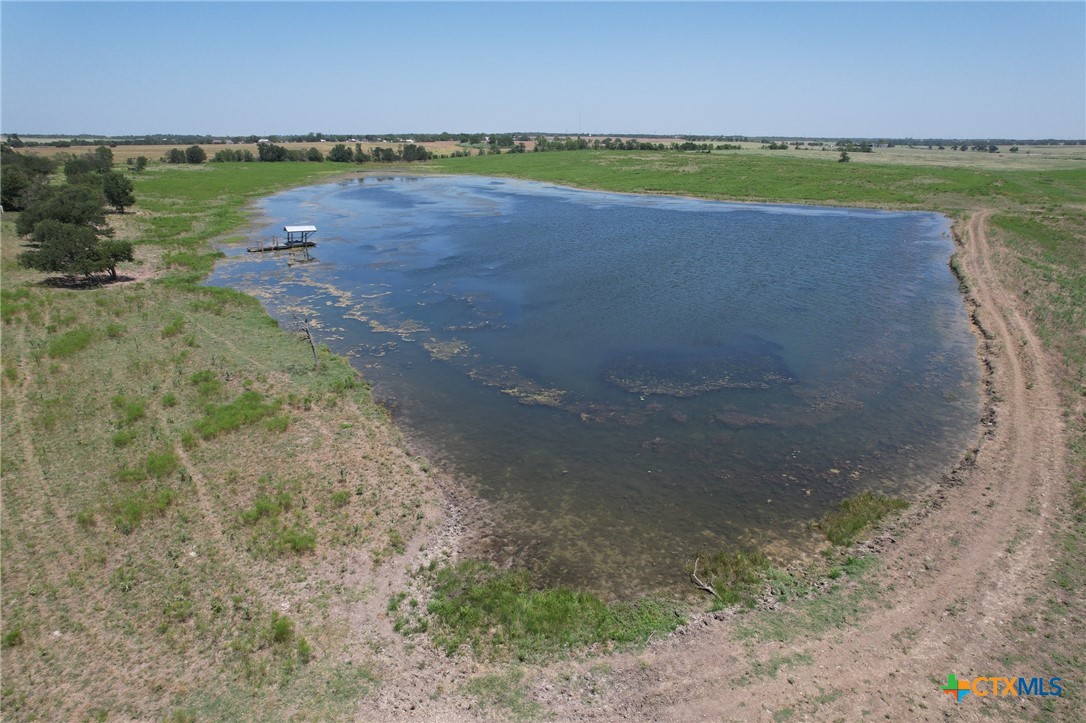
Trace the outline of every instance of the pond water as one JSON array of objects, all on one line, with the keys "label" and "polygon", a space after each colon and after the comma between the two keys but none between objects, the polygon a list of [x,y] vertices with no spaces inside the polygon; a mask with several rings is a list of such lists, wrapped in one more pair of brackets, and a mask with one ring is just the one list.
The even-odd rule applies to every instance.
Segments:
[{"label": "pond water", "polygon": [[490,553],[497,561],[523,561],[540,579],[622,594],[684,584],[683,566],[700,550],[754,546],[785,560],[811,549],[818,536],[807,524],[859,490],[914,493],[950,466],[973,437],[980,402],[974,338],[947,262],[953,248],[946,219],[937,214],[731,203],[582,191],[531,182],[477,177],[369,177],[282,192],[262,201],[258,236],[270,236],[286,224],[315,224],[320,230],[308,261],[301,253],[253,254],[231,247],[209,281],[253,293],[284,323],[300,312],[317,319],[316,337],[350,359],[393,406],[399,422],[415,432],[495,506]]}]

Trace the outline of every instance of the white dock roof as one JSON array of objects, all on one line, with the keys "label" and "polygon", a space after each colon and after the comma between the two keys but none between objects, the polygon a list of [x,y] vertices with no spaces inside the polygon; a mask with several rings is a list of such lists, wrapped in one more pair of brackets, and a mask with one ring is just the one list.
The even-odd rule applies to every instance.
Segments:
[{"label": "white dock roof", "polygon": [[314,232],[317,231],[317,227],[310,225],[303,226],[284,226],[284,231],[287,233]]}]

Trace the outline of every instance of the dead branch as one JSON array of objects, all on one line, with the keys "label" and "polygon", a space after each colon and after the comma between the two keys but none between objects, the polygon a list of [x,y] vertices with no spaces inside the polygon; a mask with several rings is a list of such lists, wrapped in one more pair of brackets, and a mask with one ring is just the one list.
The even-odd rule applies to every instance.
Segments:
[{"label": "dead branch", "polygon": [[697,568],[701,558],[696,558],[695,563],[691,577],[693,584],[700,589],[711,594],[715,597],[720,598],[720,596],[717,592],[714,587],[701,580],[697,574]]},{"label": "dead branch", "polygon": [[300,330],[304,335],[310,346],[313,356],[315,370],[319,368],[319,360],[316,348],[309,328],[308,317],[301,317],[297,315],[293,315],[298,325]]}]

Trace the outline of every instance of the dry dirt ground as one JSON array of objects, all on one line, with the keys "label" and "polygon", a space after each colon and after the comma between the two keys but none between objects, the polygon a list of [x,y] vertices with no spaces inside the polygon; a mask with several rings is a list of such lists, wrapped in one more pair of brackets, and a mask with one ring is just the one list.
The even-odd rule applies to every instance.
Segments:
[{"label": "dry dirt ground", "polygon": [[[988,212],[981,210],[957,229],[962,264],[971,288],[970,303],[988,376],[989,407],[981,426],[978,448],[923,502],[865,546],[879,554],[878,570],[826,597],[826,605],[843,607],[849,620],[842,624],[812,624],[820,613],[811,607],[760,613],[755,617],[706,614],[639,652],[561,662],[543,670],[527,671],[519,682],[524,698],[511,707],[481,708],[459,696],[446,697],[468,676],[487,672],[481,667],[450,661],[419,646],[403,662],[406,676],[401,686],[388,685],[378,701],[367,701],[357,712],[362,719],[472,719],[536,714],[559,720],[902,720],[982,719],[993,714],[1031,715],[1026,703],[1013,699],[967,699],[961,703],[939,691],[949,673],[968,679],[979,676],[1027,674],[1011,665],[1008,655],[1023,648],[1018,626],[1033,615],[1036,594],[1043,586],[1066,480],[1060,400],[1048,359],[1015,298],[1000,285],[986,231]],[[1059,718],[1074,719],[1072,711],[1056,711]]]}]

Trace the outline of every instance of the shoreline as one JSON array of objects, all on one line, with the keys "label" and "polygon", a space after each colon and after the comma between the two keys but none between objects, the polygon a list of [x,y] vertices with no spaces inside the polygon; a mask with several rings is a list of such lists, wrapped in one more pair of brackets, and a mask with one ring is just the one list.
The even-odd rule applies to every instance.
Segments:
[{"label": "shoreline", "polygon": [[[976,341],[976,357],[979,374],[978,415],[972,426],[971,441],[960,453],[956,461],[942,469],[937,478],[917,479],[915,488],[920,493],[904,497],[911,503],[909,509],[880,524],[848,549],[879,554],[887,539],[892,540],[916,520],[942,504],[949,488],[960,485],[963,474],[972,467],[985,442],[995,431],[995,395],[991,358],[991,336],[977,316],[977,304],[954,261],[963,250],[960,225],[964,222],[945,212],[934,209],[870,207],[772,201],[753,201],[646,192],[626,192],[579,186],[512,175],[494,176],[393,168],[386,170],[353,170],[327,177],[309,185],[324,185],[357,179],[380,177],[448,177],[504,178],[538,183],[580,191],[598,192],[626,196],[730,203],[754,206],[821,207],[837,210],[882,211],[889,213],[922,213],[938,217],[952,240],[952,252],[946,261],[947,268],[957,281],[970,330]],[[434,472],[434,480],[441,490],[443,507],[449,518],[430,539],[422,541],[425,547],[454,539],[458,542],[452,553],[453,558],[478,556],[484,549],[483,539],[493,539],[488,530],[497,512],[494,503],[482,497],[472,481],[456,470],[449,460],[440,459],[435,443],[399,419],[388,401],[374,398],[387,411],[391,422],[404,441],[405,448]],[[806,549],[797,547],[792,558],[785,561],[782,568],[818,582],[827,580],[818,552],[835,548],[827,541],[817,547]],[[262,199],[253,199],[246,210],[254,218],[229,236],[251,234],[263,216],[255,206]],[[497,561],[502,568],[512,563],[515,559]],[[817,520],[796,520],[796,524],[810,524]],[[365,379],[363,372],[352,365],[360,378]],[[350,364],[350,357],[337,354]],[[690,598],[679,594],[678,600]]]}]

